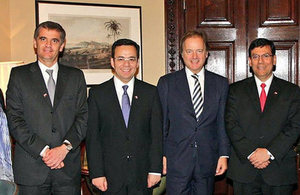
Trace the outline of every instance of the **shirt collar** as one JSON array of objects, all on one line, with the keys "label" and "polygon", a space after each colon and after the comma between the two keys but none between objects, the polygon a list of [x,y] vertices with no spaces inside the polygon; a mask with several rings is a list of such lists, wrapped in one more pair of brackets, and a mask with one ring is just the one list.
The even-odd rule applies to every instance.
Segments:
[{"label": "shirt collar", "polygon": [[[199,79],[204,80],[204,76],[205,68],[203,67],[199,73],[197,73]],[[192,76],[193,75],[195,74],[189,69],[190,68],[185,67],[185,71],[188,78]]]},{"label": "shirt collar", "polygon": [[268,88],[270,87],[273,77],[274,77],[273,74],[269,77],[271,78],[269,78],[264,82],[262,82],[255,74],[254,77],[256,82],[257,88],[260,88],[261,84],[263,83],[267,84],[265,85],[269,87]]},{"label": "shirt collar", "polygon": [[123,83],[120,79],[115,76],[113,77],[114,81],[115,87],[118,89],[122,88],[124,85],[128,85],[128,90],[133,91],[135,77],[134,77],[127,83]]},{"label": "shirt collar", "polygon": [[58,72],[58,67],[59,69],[57,61],[53,66],[49,67],[43,64],[42,62],[38,61],[38,64],[42,72],[44,72],[49,69],[55,71],[53,72]]}]

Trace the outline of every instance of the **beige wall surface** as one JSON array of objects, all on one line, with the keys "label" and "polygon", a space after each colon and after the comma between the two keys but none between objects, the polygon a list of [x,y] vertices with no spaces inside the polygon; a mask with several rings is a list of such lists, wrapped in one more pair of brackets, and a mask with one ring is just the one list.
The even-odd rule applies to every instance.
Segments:
[{"label": "beige wall surface", "polygon": [[10,16],[9,7],[9,0],[0,0],[0,62],[2,61],[6,61],[10,60],[11,51],[10,42],[10,23],[9,14]]},{"label": "beige wall surface", "polygon": [[[143,80],[156,85],[159,77],[165,74],[165,42],[164,19],[164,0],[87,0],[63,0],[63,2],[95,3],[102,4],[125,5],[142,6],[142,40],[143,62]],[[9,2],[10,21],[10,43],[11,47],[10,56],[11,56],[9,60],[20,60],[28,63],[36,59],[33,49],[32,42],[33,33],[35,26],[35,0],[0,0]],[[0,32],[0,37],[5,34],[1,31]],[[62,2],[61,0],[57,0],[54,2]],[[4,10],[1,5],[0,11]],[[0,16],[0,21],[1,23],[2,18]]]}]

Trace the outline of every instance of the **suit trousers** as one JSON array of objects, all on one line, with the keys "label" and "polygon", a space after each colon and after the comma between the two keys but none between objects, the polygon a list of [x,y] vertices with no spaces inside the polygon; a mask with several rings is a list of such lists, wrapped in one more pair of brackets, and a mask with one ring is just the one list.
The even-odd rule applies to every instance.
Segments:
[{"label": "suit trousers", "polygon": [[137,187],[130,185],[125,185],[127,186],[123,186],[118,192],[101,192],[98,194],[107,195],[152,195],[152,191],[154,190],[147,188],[148,189],[143,189],[139,190],[135,188]]},{"label": "suit trousers", "polygon": [[173,176],[172,173],[167,172],[166,184],[166,188],[167,194],[176,195],[211,195],[213,194],[214,184],[214,175],[206,177],[202,177],[200,171],[201,167],[199,165],[199,160],[200,160],[196,154],[196,147],[195,149],[194,162],[191,162],[191,164],[182,166],[192,166],[195,168],[191,169],[191,173],[187,173],[188,176],[180,176],[182,177]]},{"label": "suit trousers", "polygon": [[[136,173],[133,171],[135,170],[134,161],[130,160],[127,160],[125,176],[126,179],[124,185],[116,192],[111,192],[107,191],[105,192],[101,192],[99,189],[100,193],[98,194],[107,195],[152,195],[152,188],[137,189],[136,182],[137,181],[133,178],[136,178]],[[109,182],[108,184],[108,189],[109,187]],[[137,179],[141,179],[143,178],[139,178]]]},{"label": "suit trousers", "polygon": [[242,183],[235,181],[233,181],[234,195],[292,195],[293,193],[293,191],[294,185],[293,185],[271,186],[265,183],[261,175],[262,174],[258,174],[254,181],[251,183]]},{"label": "suit trousers", "polygon": [[[67,178],[63,172],[59,170],[51,170],[48,176],[43,184],[38,186],[34,186],[20,185],[18,183],[19,189],[19,195],[80,195],[80,183],[76,184],[72,180],[71,178]],[[59,178],[59,183],[58,180],[58,176]]]}]

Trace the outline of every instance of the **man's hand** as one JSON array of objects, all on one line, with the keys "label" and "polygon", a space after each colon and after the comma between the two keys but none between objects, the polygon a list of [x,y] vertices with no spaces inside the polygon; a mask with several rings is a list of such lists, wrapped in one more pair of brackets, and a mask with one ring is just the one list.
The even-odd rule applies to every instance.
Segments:
[{"label": "man's hand", "polygon": [[69,151],[67,150],[65,145],[63,143],[63,145],[56,147],[52,149],[47,149],[43,158],[44,163],[49,167],[52,169],[58,169],[63,167],[64,165],[63,161],[68,153]]},{"label": "man's hand", "polygon": [[263,169],[267,167],[270,163],[269,159],[268,161],[264,162],[263,163],[258,165],[254,165],[255,168],[259,169]]},{"label": "man's hand", "polygon": [[162,171],[163,175],[165,175],[167,174],[167,159],[164,155],[163,158],[163,173]]},{"label": "man's hand", "polygon": [[265,148],[257,148],[250,157],[249,159],[251,163],[255,168],[262,169],[266,168],[269,164],[270,163],[269,158],[270,160],[270,155],[268,154],[268,150]]},{"label": "man's hand", "polygon": [[92,184],[102,191],[106,191],[108,187],[108,186],[107,182],[106,177],[100,177],[92,179]]},{"label": "man's hand", "polygon": [[148,180],[147,178],[148,188],[150,188],[155,185],[161,180],[161,176],[160,175],[148,174]]},{"label": "man's hand", "polygon": [[218,162],[216,170],[216,174],[215,174],[216,176],[221,175],[227,170],[227,158],[225,157],[220,157],[218,161]]}]

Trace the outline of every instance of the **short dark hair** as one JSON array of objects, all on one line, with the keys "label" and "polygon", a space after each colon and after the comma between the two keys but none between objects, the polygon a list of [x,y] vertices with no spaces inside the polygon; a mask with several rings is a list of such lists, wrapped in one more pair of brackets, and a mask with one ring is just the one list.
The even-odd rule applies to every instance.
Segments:
[{"label": "short dark hair", "polygon": [[249,48],[249,57],[251,57],[251,52],[254,48],[266,46],[270,46],[272,54],[273,55],[275,55],[276,51],[275,45],[274,45],[273,41],[263,38],[260,38],[253,40],[250,45]]},{"label": "short dark hair", "polygon": [[201,31],[191,30],[193,31],[189,31],[185,33],[181,39],[180,44],[180,53],[184,52],[183,51],[183,45],[186,39],[193,37],[198,37],[202,38],[203,41],[205,45],[206,50],[209,50],[209,46],[207,42],[207,37],[205,33]]},{"label": "short dark hair", "polygon": [[120,39],[116,41],[115,41],[112,46],[112,52],[111,57],[114,58],[115,56],[115,51],[116,47],[125,45],[126,46],[134,46],[136,50],[137,55],[137,59],[139,59],[139,51],[140,47],[135,41],[128,39]]},{"label": "short dark hair", "polygon": [[38,35],[39,37],[40,29],[43,28],[51,30],[55,30],[59,32],[60,34],[60,38],[63,44],[64,40],[65,42],[66,33],[62,26],[59,24],[55,22],[51,21],[45,21],[47,22],[40,23],[37,27],[34,32],[34,39],[37,39]]}]

